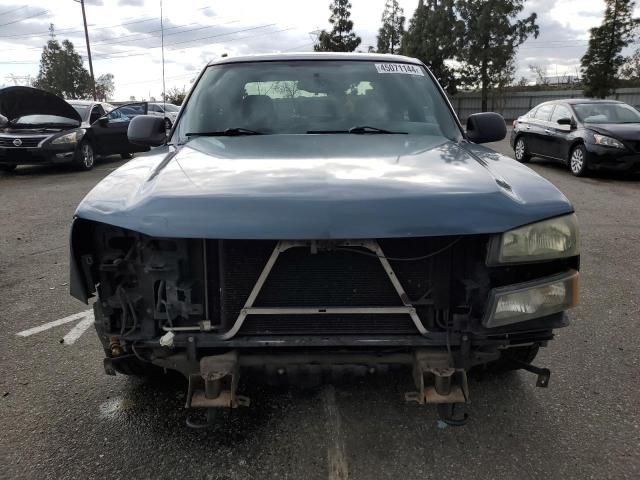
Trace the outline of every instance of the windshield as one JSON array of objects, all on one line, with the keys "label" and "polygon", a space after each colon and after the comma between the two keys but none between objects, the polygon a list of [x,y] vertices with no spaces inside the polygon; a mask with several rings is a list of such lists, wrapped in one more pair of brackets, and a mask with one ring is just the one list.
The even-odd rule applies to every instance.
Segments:
[{"label": "windshield", "polygon": [[435,84],[422,67],[410,64],[375,63],[368,61],[321,61],[252,62],[211,66],[204,72],[183,112],[177,131],[180,144],[187,140],[187,134],[215,132],[241,128],[268,134],[292,134],[345,132],[356,126],[367,126],[392,132],[443,136],[452,139],[458,139],[461,133],[453,115]]},{"label": "windshield", "polygon": [[165,111],[170,112],[178,112],[180,109],[181,108],[177,106],[172,104],[165,104],[164,107],[165,107]]},{"label": "windshield", "polygon": [[89,107],[88,105],[83,105],[71,104],[71,105],[76,111],[80,116],[82,119],[86,118]]},{"label": "windshield", "polygon": [[579,119],[584,123],[612,124],[621,123],[640,123],[640,113],[635,109],[625,104],[589,103],[583,104],[574,104],[573,107]]},{"label": "windshield", "polygon": [[28,115],[19,117],[12,122],[13,125],[20,125],[31,126],[46,125],[75,126],[79,123],[76,120],[64,117],[52,115],[44,115],[37,114],[33,115]]}]

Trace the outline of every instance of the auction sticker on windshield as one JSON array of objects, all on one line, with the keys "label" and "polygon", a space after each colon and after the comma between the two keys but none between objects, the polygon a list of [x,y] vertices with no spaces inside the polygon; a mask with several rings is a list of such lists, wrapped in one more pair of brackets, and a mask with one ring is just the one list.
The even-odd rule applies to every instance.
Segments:
[{"label": "auction sticker on windshield", "polygon": [[395,63],[384,63],[380,64],[375,64],[376,69],[378,73],[396,73],[405,74],[425,76],[422,70],[419,66],[409,64]]}]

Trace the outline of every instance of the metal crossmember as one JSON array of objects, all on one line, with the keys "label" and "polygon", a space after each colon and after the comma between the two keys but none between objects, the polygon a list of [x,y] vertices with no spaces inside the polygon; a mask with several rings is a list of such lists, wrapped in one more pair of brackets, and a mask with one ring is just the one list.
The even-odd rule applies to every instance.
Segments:
[{"label": "metal crossmember", "polygon": [[285,315],[292,314],[315,315],[346,314],[409,314],[417,330],[423,335],[428,334],[415,309],[409,302],[409,298],[390,265],[377,241],[373,240],[364,240],[362,241],[346,241],[338,243],[337,246],[360,247],[375,253],[388,277],[402,302],[403,306],[391,307],[259,307],[253,306],[280,254],[292,248],[310,247],[315,242],[307,241],[279,241],[275,247],[231,329],[223,334],[216,336],[223,341],[233,338],[239,331],[248,315]]}]

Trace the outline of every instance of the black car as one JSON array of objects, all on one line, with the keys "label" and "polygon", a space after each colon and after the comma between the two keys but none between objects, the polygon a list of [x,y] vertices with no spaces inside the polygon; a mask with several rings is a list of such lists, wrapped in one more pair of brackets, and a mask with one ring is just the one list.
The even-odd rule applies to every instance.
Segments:
[{"label": "black car", "polygon": [[[124,106],[114,109],[108,104],[98,102],[76,101],[68,102],[58,96],[42,90],[26,87],[16,86],[0,90],[0,171],[12,171],[19,165],[43,165],[72,162],[79,170],[90,170],[94,165],[96,155],[120,154],[124,158],[129,158],[133,152],[147,151],[148,147],[137,146],[128,141],[127,132],[130,118],[121,111]],[[146,109],[146,103],[142,103],[141,108]]]},{"label": "black car", "polygon": [[608,169],[622,171],[640,171],[640,111],[622,102],[609,100],[570,99],[542,103],[514,122],[510,141],[518,161],[527,162],[534,156],[558,160],[568,165],[572,173],[577,176],[584,176],[589,170]]}]

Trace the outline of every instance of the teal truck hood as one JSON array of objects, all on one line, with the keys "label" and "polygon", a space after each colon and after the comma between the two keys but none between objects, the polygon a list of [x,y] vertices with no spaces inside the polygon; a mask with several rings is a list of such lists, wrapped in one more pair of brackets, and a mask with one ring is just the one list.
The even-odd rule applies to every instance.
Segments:
[{"label": "teal truck hood", "polygon": [[83,200],[76,211],[76,217],[118,226],[154,236],[171,237],[242,239],[341,239],[496,233],[539,220],[572,212],[572,205],[553,185],[530,169],[505,156],[465,141],[456,143],[442,137],[419,135],[386,135],[320,134],[316,135],[273,135],[194,138],[185,145],[160,147],[129,162],[101,181]]}]

